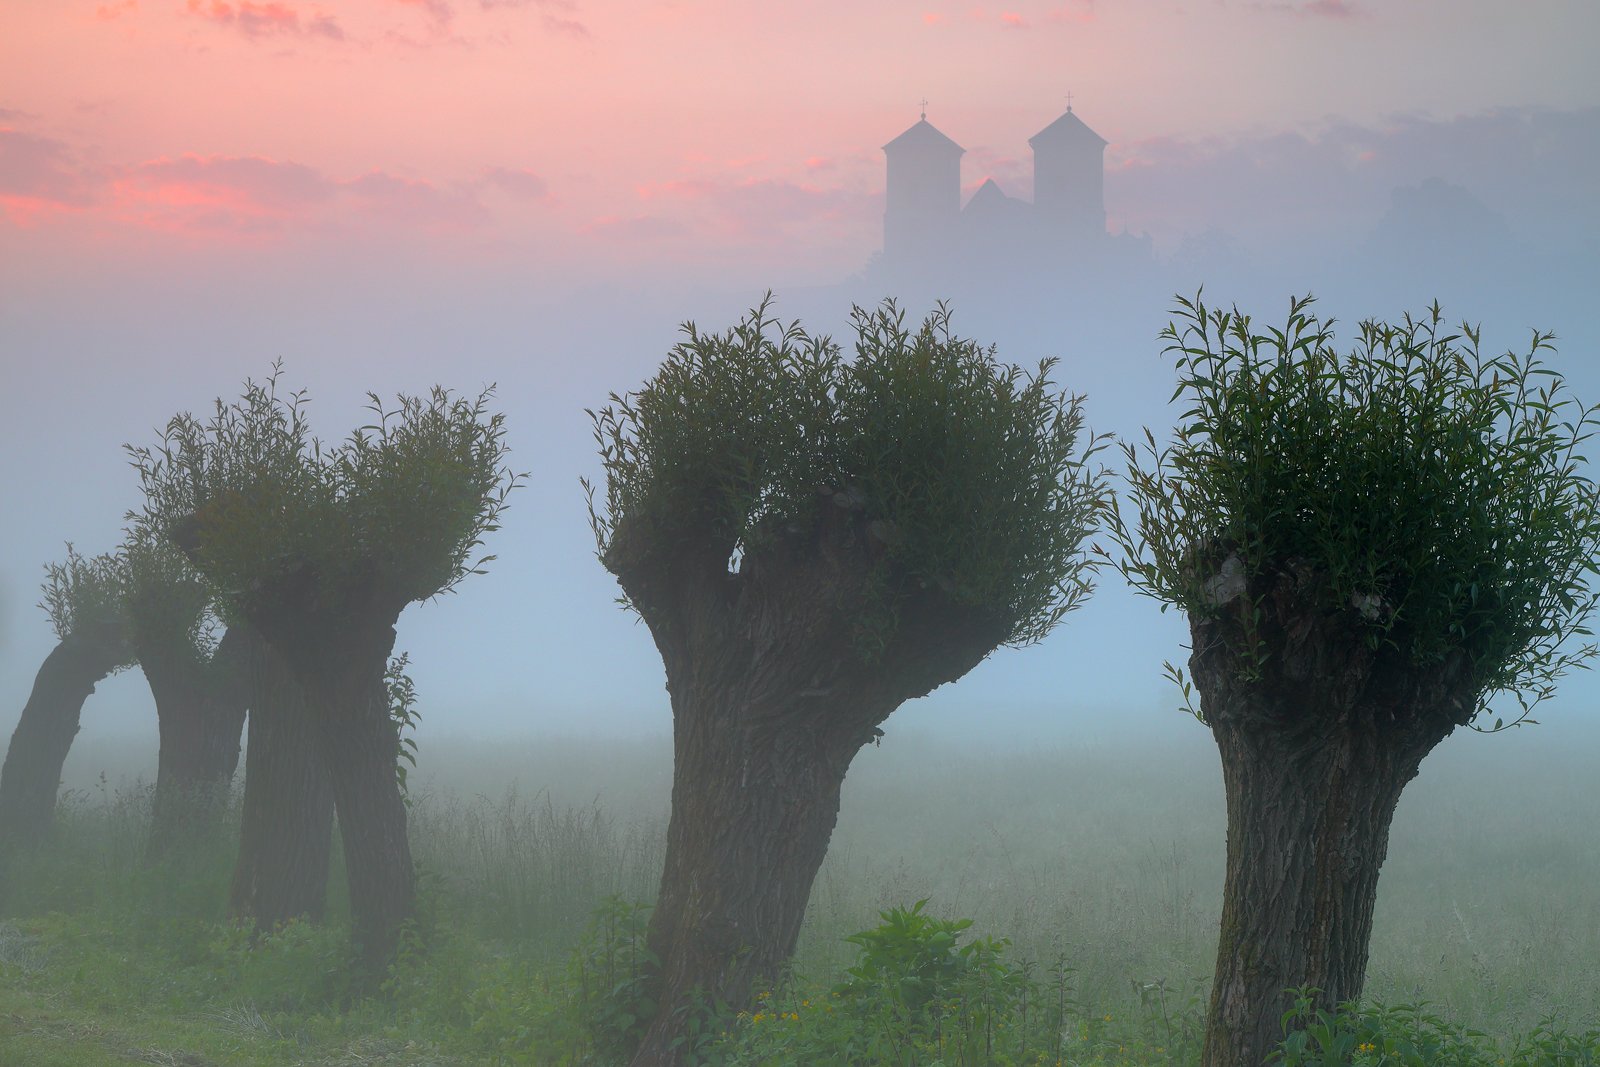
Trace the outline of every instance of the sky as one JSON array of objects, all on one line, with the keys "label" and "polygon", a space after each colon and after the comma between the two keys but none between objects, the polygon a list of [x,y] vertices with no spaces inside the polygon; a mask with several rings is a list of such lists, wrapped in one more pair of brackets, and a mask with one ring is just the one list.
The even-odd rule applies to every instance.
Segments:
[{"label": "sky", "polygon": [[[399,647],[410,652],[428,732],[668,730],[660,666],[646,633],[613,605],[615,587],[593,557],[578,476],[598,473],[584,409],[645,381],[688,317],[719,327],[774,288],[779,310],[837,330],[858,291],[838,289],[882,247],[883,145],[925,113],[964,148],[963,189],[992,177],[1014,196],[1031,195],[1028,139],[1071,105],[1105,139],[1108,228],[1149,237],[1155,262],[1145,278],[1103,301],[974,299],[956,318],[1017,363],[1061,355],[1063,383],[1087,392],[1090,423],[1123,434],[1169,425],[1170,372],[1155,341],[1174,291],[1207,290],[1277,314],[1291,293],[1315,290],[1338,319],[1396,315],[1442,297],[1448,313],[1485,322],[1487,346],[1516,347],[1535,326],[1559,334],[1563,369],[1595,398],[1600,328],[1585,319],[1600,272],[1600,81],[1589,54],[1600,35],[1600,6],[1585,0],[1186,0],[1016,0],[1009,4],[531,0],[10,0],[0,10],[0,617],[0,730],[8,731],[53,637],[35,603],[43,566],[70,541],[89,553],[112,548],[135,495],[122,445],[148,443],[172,413],[206,408],[283,359],[286,383],[309,390],[317,431],[336,440],[357,423],[364,394],[497,385],[517,466],[531,474],[495,540],[493,572],[401,617]],[[895,717],[954,730],[1095,732],[1123,722],[1179,724],[1159,664],[1183,658],[1183,621],[1129,595],[1111,575],[1093,602],[1039,648],[998,653],[966,679]],[[85,710],[86,730],[154,731],[148,696],[134,671],[106,682]],[[1588,714],[1600,692],[1591,677],[1571,683],[1559,714]]]}]

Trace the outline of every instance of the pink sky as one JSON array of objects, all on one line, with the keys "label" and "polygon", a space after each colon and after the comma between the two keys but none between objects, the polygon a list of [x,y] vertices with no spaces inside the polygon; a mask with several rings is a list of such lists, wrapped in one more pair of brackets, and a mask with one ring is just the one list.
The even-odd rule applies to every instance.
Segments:
[{"label": "pink sky", "polygon": [[[598,474],[584,409],[645,380],[688,317],[716,327],[772,286],[780,314],[843,320],[845,296],[800,284],[835,282],[860,269],[882,241],[883,145],[912,123],[925,96],[930,120],[967,149],[961,178],[969,191],[991,175],[1012,195],[1031,197],[1028,140],[1067,104],[1109,141],[1105,193],[1110,225],[1152,235],[1160,267],[1080,320],[1048,306],[962,303],[961,321],[1015,362],[1062,355],[1066,385],[1089,392],[1093,425],[1125,434],[1166,423],[1170,365],[1154,342],[1169,293],[1200,285],[1245,302],[1315,289],[1335,316],[1388,315],[1442,297],[1451,313],[1485,317],[1495,343],[1520,343],[1528,326],[1557,330],[1569,365],[1600,395],[1592,295],[1600,237],[1600,85],[1589,54],[1600,35],[1596,0],[1009,0],[1002,4],[838,0],[645,3],[611,0],[7,0],[0,4],[0,487],[0,692],[23,694],[52,640],[35,605],[40,566],[70,540],[92,553],[113,547],[134,492],[122,450],[178,410],[202,411],[285,357],[290,381],[313,392],[317,431],[336,440],[360,418],[363,393],[500,383],[517,462],[535,471],[496,544],[494,575],[403,623],[420,688],[461,712],[458,729],[491,728],[475,709],[540,706],[663,724],[659,656],[613,603],[615,584],[594,561],[578,474]],[[1171,708],[1157,665],[1182,643],[1181,624],[1110,583],[1051,653],[998,656],[944,699],[948,708],[1055,708],[1064,692],[1087,707]],[[147,693],[124,679],[88,729],[154,729]],[[533,696],[524,677],[531,653],[540,678]]]},{"label": "pink sky", "polygon": [[622,263],[761,264],[824,277],[856,268],[881,240],[882,144],[910,123],[924,95],[930,120],[969,149],[962,178],[970,189],[992,174],[1013,194],[1029,195],[1026,139],[1061,112],[1070,90],[1079,114],[1111,141],[1107,193],[1112,224],[1148,232],[1169,245],[1201,223],[1140,168],[1176,167],[1288,133],[1326,147],[1330,131],[1361,129],[1377,139],[1408,122],[1446,122],[1519,108],[1570,111],[1600,105],[1600,84],[1585,53],[1600,36],[1600,7],[1589,0],[1297,0],[1293,1],[1015,0],[1002,5],[844,1],[598,2],[594,0],[19,0],[0,11],[0,240],[69,269],[91,257],[319,247],[331,240],[355,257],[407,243],[470,260],[536,261],[560,271]]}]

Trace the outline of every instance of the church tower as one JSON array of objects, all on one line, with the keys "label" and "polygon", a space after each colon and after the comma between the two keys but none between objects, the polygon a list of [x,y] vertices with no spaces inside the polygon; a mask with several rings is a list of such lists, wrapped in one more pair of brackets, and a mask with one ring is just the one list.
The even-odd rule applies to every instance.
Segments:
[{"label": "church tower", "polygon": [[886,206],[884,225],[884,260],[896,267],[924,266],[952,252],[960,213],[960,161],[965,150],[926,121],[925,110],[917,123],[883,146],[887,161]]},{"label": "church tower", "polygon": [[1107,142],[1075,115],[1070,103],[1066,112],[1029,140],[1034,154],[1034,207],[1041,226],[1060,239],[1077,244],[1103,237],[1106,233],[1103,188],[1103,153]]}]

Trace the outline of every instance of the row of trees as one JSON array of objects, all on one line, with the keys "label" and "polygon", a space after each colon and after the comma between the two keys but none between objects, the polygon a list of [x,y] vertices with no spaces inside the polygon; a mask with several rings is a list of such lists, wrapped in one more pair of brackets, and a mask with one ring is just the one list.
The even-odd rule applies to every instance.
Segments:
[{"label": "row of trees", "polygon": [[[1048,361],[1028,375],[951,331],[946,308],[912,329],[892,304],[854,314],[855,353],[771,319],[767,302],[722,335],[687,330],[651,381],[591,414],[606,482],[588,490],[598,552],[661,651],[673,711],[675,765],[666,860],[648,935],[656,1006],[633,1065],[685,1063],[698,1004],[744,1008],[791,956],[852,758],[900,704],[962,676],[999,646],[1035,643],[1089,596],[1096,568],[1114,564],[1137,589],[1188,614],[1193,641],[1188,672],[1223,759],[1229,818],[1225,904],[1205,1054],[1206,1067],[1256,1067],[1273,1046],[1288,987],[1315,986],[1324,1005],[1360,994],[1379,870],[1398,796],[1430,748],[1509,692],[1529,707],[1596,650],[1565,643],[1587,634],[1600,536],[1600,498],[1579,451],[1600,415],[1570,400],[1537,335],[1526,354],[1483,358],[1475,332],[1443,329],[1440,315],[1363,325],[1354,351],[1339,356],[1331,329],[1298,300],[1280,329],[1196,301],[1181,301],[1166,337],[1185,410],[1170,445],[1124,446],[1129,490],[1120,505],[1077,397],[1055,391]],[[460,582],[519,479],[507,469],[500,416],[439,391],[388,410],[333,449],[309,438],[301,396],[279,398],[272,379],[206,421],[174,418],[159,446],[132,452],[147,498],[117,559],[79,559],[52,570],[45,597],[61,637],[19,725],[0,785],[0,829],[55,788],[83,697],[103,673],[138,659],[157,697],[185,710],[162,716],[162,766],[215,768],[246,705],[250,727],[235,912],[266,923],[320,910],[332,809],[342,826],[356,939],[373,968],[387,961],[414,896],[385,671],[400,610]],[[191,607],[227,626],[213,645]],[[60,710],[45,729],[31,712],[39,699]],[[1107,530],[1117,552],[1087,546],[1094,530]]]},{"label": "row of trees", "polygon": [[522,477],[506,467],[503,418],[488,410],[489,391],[467,400],[440,389],[387,406],[373,395],[370,423],[331,447],[310,435],[304,394],[278,395],[276,372],[265,384],[247,383],[243,397],[202,420],[185,413],[170,420],[158,445],[129,449],[143,492],[144,506],[128,514],[127,538],[117,553],[87,560],[74,553],[50,571],[44,598],[61,642],[41,670],[0,773],[0,852],[34,844],[48,833],[61,771],[86,697],[107,673],[137,662],[149,681],[160,724],[160,750],[148,855],[163,857],[214,822],[237,765],[247,708],[249,726],[240,843],[230,904],[233,915],[269,927],[296,916],[322,916],[335,814],[345,855],[355,941],[368,967],[381,974],[413,909],[415,885],[397,762],[402,751],[390,669],[396,622],[405,606],[446,592],[490,558],[476,555]]},{"label": "row of trees", "polygon": [[[1353,352],[1338,355],[1331,327],[1294,300],[1284,327],[1263,331],[1236,311],[1209,308],[1182,300],[1165,335],[1184,412],[1170,445],[1126,446],[1126,514],[1095,459],[1106,440],[1084,433],[1080,398],[1053,393],[1048,362],[1028,376],[951,332],[944,308],[912,331],[892,305],[855,315],[855,354],[769,319],[765,304],[725,335],[703,335],[691,327],[652,381],[592,415],[608,484],[591,512],[600,554],[661,651],[674,715],[675,769],[665,867],[648,934],[658,1006],[632,1067],[685,1063],[693,1008],[706,999],[743,1009],[789,958],[836,817],[845,769],[897,705],[963,675],[998,646],[1036,642],[1087,597],[1096,566],[1113,563],[1139,591],[1188,614],[1192,639],[1189,673],[1224,764],[1229,824],[1224,909],[1203,1060],[1206,1067],[1259,1067],[1276,1045],[1290,987],[1315,987],[1319,1007],[1358,997],[1365,972],[1377,879],[1398,797],[1429,749],[1510,693],[1529,708],[1596,648],[1564,644],[1587,633],[1600,540],[1600,495],[1578,450],[1600,422],[1539,359],[1551,338],[1537,334],[1526,354],[1483,358],[1475,331],[1444,329],[1439,311],[1395,325],[1365,322]],[[1095,528],[1107,530],[1118,551],[1084,551]]]}]

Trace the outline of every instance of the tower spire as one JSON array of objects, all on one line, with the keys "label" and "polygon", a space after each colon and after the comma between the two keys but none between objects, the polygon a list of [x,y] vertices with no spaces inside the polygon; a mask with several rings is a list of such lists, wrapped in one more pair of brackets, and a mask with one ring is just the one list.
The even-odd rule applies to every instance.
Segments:
[{"label": "tower spire", "polygon": [[920,101],[920,105],[921,111],[920,116],[920,120],[925,121],[926,119],[926,108],[928,101],[925,96]]}]

